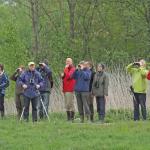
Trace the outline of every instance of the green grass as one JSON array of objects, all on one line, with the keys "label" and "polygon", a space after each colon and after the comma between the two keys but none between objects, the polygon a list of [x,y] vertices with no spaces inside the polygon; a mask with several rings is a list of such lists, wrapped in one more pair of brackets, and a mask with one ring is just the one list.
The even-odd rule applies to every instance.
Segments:
[{"label": "green grass", "polygon": [[65,120],[65,116],[60,114],[53,114],[49,117],[51,118],[50,124],[48,121],[42,121],[35,124],[31,122],[27,123],[22,122],[17,122],[14,117],[10,117],[0,121],[0,150],[150,150],[150,122],[148,121],[144,122],[140,121],[141,122],[125,121],[114,121],[113,123],[101,125],[96,123],[92,124],[88,124],[68,123]]}]

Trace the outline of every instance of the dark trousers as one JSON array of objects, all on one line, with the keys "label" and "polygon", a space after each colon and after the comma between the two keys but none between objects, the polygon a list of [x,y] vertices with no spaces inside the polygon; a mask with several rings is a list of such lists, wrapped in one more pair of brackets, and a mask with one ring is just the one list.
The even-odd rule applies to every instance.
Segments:
[{"label": "dark trousers", "polygon": [[0,107],[1,117],[5,116],[4,115],[4,95],[0,94]]},{"label": "dark trousers", "polygon": [[134,93],[133,103],[134,105],[134,119],[135,121],[140,119],[140,115],[139,106],[141,106],[141,111],[143,119],[144,120],[146,120],[147,113],[146,108],[146,94],[144,93]]},{"label": "dark trousers", "polygon": [[94,111],[94,106],[93,105],[94,97],[90,92],[89,94],[88,104],[91,114],[91,118],[93,121]]},{"label": "dark trousers", "polygon": [[[45,106],[45,108],[48,115],[48,111],[49,103],[50,93],[48,92],[44,92],[40,94],[42,95],[38,98],[40,99],[41,98],[41,100],[39,100],[38,103],[38,108],[39,116],[42,120],[42,118],[46,118],[47,117],[44,109]],[[42,99],[44,105],[44,108],[42,104],[41,102]]]},{"label": "dark trousers", "polygon": [[77,92],[76,93],[75,92],[77,101],[78,109],[80,116],[84,116],[84,111],[85,113],[85,115],[90,116],[90,110],[88,105],[89,93],[90,92]]},{"label": "dark trousers", "polygon": [[23,108],[24,104],[24,98],[22,94],[16,94],[15,97],[16,108],[17,110],[18,118],[20,118]]},{"label": "dark trousers", "polygon": [[37,111],[38,97],[32,98],[33,99],[26,97],[24,97],[24,109],[25,107],[24,112],[24,120],[27,121],[29,120],[29,110],[30,102],[31,100],[32,108],[32,118],[33,122],[37,121]]},{"label": "dark trousers", "polygon": [[97,110],[99,117],[100,120],[104,120],[105,116],[105,98],[103,97],[96,97],[97,109]]}]

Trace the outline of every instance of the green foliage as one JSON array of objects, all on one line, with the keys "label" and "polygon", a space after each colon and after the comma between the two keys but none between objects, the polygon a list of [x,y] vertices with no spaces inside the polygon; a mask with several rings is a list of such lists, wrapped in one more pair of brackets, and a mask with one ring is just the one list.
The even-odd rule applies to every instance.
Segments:
[{"label": "green foliage", "polygon": [[38,63],[46,57],[56,77],[63,69],[66,57],[72,57],[76,66],[80,60],[84,59],[93,61],[95,65],[98,62],[103,62],[109,66],[117,65],[117,64],[125,66],[130,61],[136,60],[139,58],[144,58],[149,61],[150,59],[150,23],[148,13],[150,7],[147,0],[139,1],[131,0],[125,1],[87,0],[89,1],[81,0],[77,0],[75,5],[73,22],[74,28],[74,37],[70,37],[71,31],[70,13],[69,5],[67,0],[60,1],[50,0],[45,1],[41,0],[38,1],[38,18],[36,21],[38,25],[39,46],[39,50],[33,50],[34,44],[33,18],[31,10],[31,3],[26,0],[22,1],[18,0],[11,0],[10,3],[3,3],[7,1],[1,0],[0,5],[0,62],[5,64],[5,69],[9,75],[21,64],[26,65],[28,61],[32,60]]},{"label": "green foliage", "polygon": [[[13,69],[20,64],[26,64],[27,60],[31,59],[37,61],[37,62],[45,58],[49,59],[51,65],[54,69],[55,72],[60,71],[64,63],[66,57],[73,57],[76,64],[83,59],[87,59],[96,62],[102,61],[108,64],[117,63],[125,63],[136,57],[145,57],[149,60],[149,55],[147,55],[149,48],[149,37],[147,21],[143,13],[145,12],[148,5],[147,1],[134,3],[134,0],[129,0],[128,2],[110,1],[112,2],[104,1],[76,1],[74,24],[74,31],[75,35],[74,39],[70,39],[70,22],[69,18],[70,14],[68,8],[68,4],[66,0],[63,1],[47,0],[47,3],[39,0],[39,26],[40,50],[32,56],[32,45],[33,41],[32,18],[31,13],[28,14],[31,5],[26,1],[19,3],[19,0],[16,0],[16,5],[6,4],[1,3],[0,18],[0,25],[1,29],[0,34],[0,53],[2,54],[0,57],[1,62],[6,63],[6,66],[12,66],[7,68],[8,72],[12,72]],[[144,4],[147,7],[143,8]]]}]

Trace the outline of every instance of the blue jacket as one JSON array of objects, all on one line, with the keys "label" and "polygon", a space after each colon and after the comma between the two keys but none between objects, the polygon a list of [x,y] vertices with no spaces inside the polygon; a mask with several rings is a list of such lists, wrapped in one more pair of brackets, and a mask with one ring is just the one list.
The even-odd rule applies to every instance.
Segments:
[{"label": "blue jacket", "polygon": [[25,84],[27,85],[27,89],[25,89],[23,94],[25,94],[23,95],[29,98],[34,98],[39,96],[39,90],[36,89],[36,86],[37,84],[41,86],[41,89],[43,85],[43,81],[42,77],[38,71],[35,71],[37,70],[31,72],[31,71],[28,70],[23,73],[21,75],[19,79],[19,84],[21,84],[21,85]]},{"label": "blue jacket", "polygon": [[5,91],[6,89],[9,85],[9,81],[8,77],[4,72],[0,77],[0,94],[5,95]]},{"label": "blue jacket", "polygon": [[47,66],[46,65],[43,69],[39,68],[37,68],[37,71],[40,72],[41,75],[43,79],[43,85],[41,89],[40,87],[40,92],[50,92],[51,91],[52,83],[52,73],[49,67]]},{"label": "blue jacket", "polygon": [[90,86],[91,72],[90,70],[85,68],[86,69],[80,70],[76,70],[73,75],[73,78],[76,80],[75,89],[76,92],[89,92],[90,91],[89,84]]}]

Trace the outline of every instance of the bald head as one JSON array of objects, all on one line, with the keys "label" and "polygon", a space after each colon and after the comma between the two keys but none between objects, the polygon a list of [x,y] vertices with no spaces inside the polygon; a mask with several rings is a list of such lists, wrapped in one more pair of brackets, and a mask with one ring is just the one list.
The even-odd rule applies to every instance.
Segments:
[{"label": "bald head", "polygon": [[72,59],[71,58],[67,58],[66,61],[66,65],[72,65],[73,63]]}]

